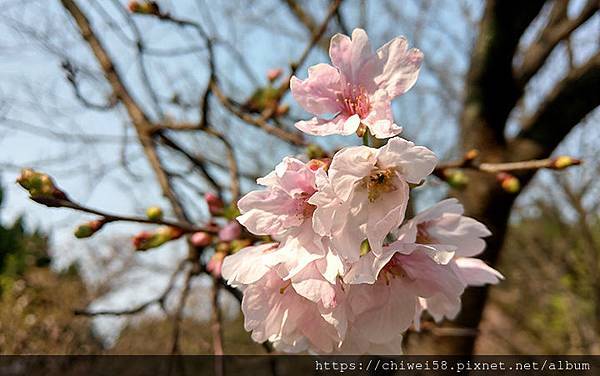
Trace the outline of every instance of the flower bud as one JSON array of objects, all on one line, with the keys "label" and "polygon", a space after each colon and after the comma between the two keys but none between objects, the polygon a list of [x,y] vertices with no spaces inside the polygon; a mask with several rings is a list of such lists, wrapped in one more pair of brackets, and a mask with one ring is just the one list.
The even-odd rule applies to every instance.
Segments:
[{"label": "flower bud", "polygon": [[141,2],[136,0],[131,0],[128,5],[128,9],[133,13],[145,14],[160,15],[160,10],[158,4],[154,1],[150,1],[146,0]]},{"label": "flower bud", "polygon": [[209,246],[212,242],[212,237],[210,234],[200,231],[202,232],[198,232],[194,233],[191,237],[191,240],[192,244],[196,247],[204,247]]},{"label": "flower bud", "polygon": [[271,82],[273,82],[279,78],[283,72],[284,71],[280,68],[272,68],[274,69],[269,69],[267,72],[267,79]]},{"label": "flower bud", "polygon": [[573,158],[569,156],[558,156],[552,160],[551,166],[550,168],[558,170],[561,170],[569,167],[574,165],[578,165],[581,164],[581,160]]},{"label": "flower bud", "polygon": [[468,183],[468,178],[466,174],[462,170],[456,169],[445,169],[443,173],[444,179],[452,188],[457,189],[464,189]]},{"label": "flower bud", "polygon": [[220,278],[221,276],[221,269],[223,261],[227,254],[225,253],[219,252],[215,252],[211,257],[206,266],[206,270],[212,275],[216,278]]},{"label": "flower bud", "polygon": [[128,8],[130,12],[135,13],[140,11],[141,7],[141,5],[135,0],[131,0],[128,4]]},{"label": "flower bud", "polygon": [[222,200],[216,195],[212,193],[208,192],[209,193],[206,193],[204,197],[206,202],[208,206],[209,211],[211,215],[215,215],[217,216],[222,215],[224,205]]},{"label": "flower bud", "polygon": [[289,111],[289,107],[290,108],[288,104],[282,104],[276,107],[275,114],[277,116],[282,116],[286,115]]},{"label": "flower bud", "polygon": [[472,149],[466,152],[468,153],[465,153],[464,158],[467,161],[471,161],[475,159],[479,156],[479,151],[476,149]]},{"label": "flower bud", "polygon": [[144,251],[149,249],[158,247],[170,241],[177,239],[183,235],[183,231],[177,228],[172,227],[168,226],[164,226],[159,228],[154,232],[143,231],[136,235],[133,239],[133,244],[136,250],[140,251]]},{"label": "flower bud", "polygon": [[80,225],[75,229],[74,236],[79,239],[87,238],[93,235],[102,228],[105,223],[103,220],[95,220]]},{"label": "flower bud", "polygon": [[31,197],[46,197],[66,200],[67,198],[64,192],[57,188],[53,180],[47,174],[41,173],[31,169],[23,169],[20,176],[18,177],[17,182],[19,184],[28,191]]},{"label": "flower bud", "polygon": [[513,194],[519,192],[520,188],[520,181],[514,175],[504,172],[498,173],[496,178],[500,183],[502,188],[507,192]]},{"label": "flower bud", "polygon": [[156,206],[152,206],[152,207],[147,208],[146,213],[147,218],[153,221],[157,221],[162,220],[163,216],[163,212],[161,208]]},{"label": "flower bud", "polygon": [[231,221],[221,228],[218,234],[220,240],[225,242],[229,242],[234,240],[238,238],[241,234],[241,228],[238,222],[234,221]]}]

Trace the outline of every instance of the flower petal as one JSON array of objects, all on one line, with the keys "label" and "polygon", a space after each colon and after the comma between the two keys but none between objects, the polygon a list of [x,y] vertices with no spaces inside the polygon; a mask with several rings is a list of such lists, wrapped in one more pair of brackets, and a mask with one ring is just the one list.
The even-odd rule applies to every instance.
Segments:
[{"label": "flower petal", "polygon": [[345,35],[339,34],[334,35],[331,40],[329,53],[333,65],[336,66],[351,84],[361,84],[359,75],[363,66],[369,62],[374,55],[366,32],[362,29],[356,28],[352,33],[352,39]]},{"label": "flower petal", "polygon": [[360,123],[360,119],[357,114],[349,118],[343,115],[339,115],[331,120],[321,119],[316,117],[306,121],[299,121],[295,123],[296,128],[308,134],[317,136],[340,135],[350,135],[356,132]]},{"label": "flower petal", "polygon": [[419,184],[423,179],[433,171],[438,160],[434,153],[426,147],[416,146],[413,142],[397,137],[388,141],[386,145],[379,149],[377,157],[381,168],[393,167],[397,168],[399,173],[407,183]]},{"label": "flower petal", "polygon": [[382,73],[374,79],[379,87],[385,89],[391,98],[404,94],[407,91],[414,85],[417,79],[423,58],[423,53],[416,48],[408,49],[408,43],[405,37],[397,37],[378,49],[377,54],[383,67]]},{"label": "flower petal", "polygon": [[486,284],[495,284],[504,278],[502,274],[488,265],[480,259],[474,258],[460,257],[455,260],[463,278],[469,286],[482,286]]},{"label": "flower petal", "polygon": [[400,127],[393,122],[393,117],[390,99],[385,90],[377,90],[370,99],[371,103],[371,110],[367,118],[363,119],[363,123],[367,125],[370,131],[375,137],[380,139],[393,137],[402,131],[402,127]]},{"label": "flower petal", "polygon": [[290,82],[290,87],[292,94],[298,103],[308,112],[318,116],[326,114],[334,114],[340,111],[340,105],[337,101],[341,86],[341,80],[339,72],[336,68],[327,64],[318,64],[308,69],[308,78],[302,81],[294,76]]}]

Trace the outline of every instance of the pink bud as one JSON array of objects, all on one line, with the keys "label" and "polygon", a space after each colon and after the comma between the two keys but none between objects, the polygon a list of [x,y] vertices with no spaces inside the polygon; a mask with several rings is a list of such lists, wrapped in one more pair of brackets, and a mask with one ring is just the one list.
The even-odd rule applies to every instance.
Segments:
[{"label": "pink bud", "polygon": [[218,233],[220,240],[227,242],[237,239],[240,235],[241,234],[241,230],[240,225],[236,222],[231,222],[227,223]]},{"label": "pink bud", "polygon": [[205,232],[196,232],[191,236],[191,240],[192,244],[196,247],[205,247],[211,244],[212,242],[212,236]]},{"label": "pink bud", "polygon": [[267,76],[268,80],[272,82],[279,78],[283,71],[281,68],[272,68],[274,69],[269,69],[267,72]]},{"label": "pink bud", "polygon": [[204,197],[208,206],[209,212],[213,215],[220,215],[224,206],[223,201],[216,195],[212,193],[208,192],[209,193],[206,193]]},{"label": "pink bud", "polygon": [[219,278],[221,275],[221,270],[223,262],[224,257],[226,256],[224,253],[218,252],[211,257],[206,266],[206,270],[211,273],[214,277]]}]

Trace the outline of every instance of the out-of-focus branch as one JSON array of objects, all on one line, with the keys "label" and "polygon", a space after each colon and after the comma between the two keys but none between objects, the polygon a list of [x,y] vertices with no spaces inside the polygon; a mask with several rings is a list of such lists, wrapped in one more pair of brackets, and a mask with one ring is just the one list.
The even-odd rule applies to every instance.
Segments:
[{"label": "out-of-focus branch", "polygon": [[75,315],[92,317],[93,316],[123,316],[132,315],[143,312],[147,308],[158,303],[162,310],[166,312],[165,302],[168,296],[174,288],[178,275],[185,267],[189,260],[183,259],[179,264],[174,273],[172,274],[166,287],[162,294],[157,297],[135,307],[130,309],[122,310],[107,310],[91,311],[84,309],[74,310]]},{"label": "out-of-focus branch", "polygon": [[562,0],[555,1],[551,16],[547,26],[542,30],[534,42],[527,46],[527,51],[524,55],[522,64],[516,69],[515,74],[519,87],[524,87],[527,83],[539,70],[544,64],[551,53],[558,44],[568,38],[571,34],[574,31],[598,12],[600,6],[597,0],[588,0],[579,14],[575,17],[570,19],[567,15],[567,11],[568,1]]},{"label": "out-of-focus branch", "polygon": [[93,53],[102,69],[107,80],[111,86],[115,95],[124,106],[133,124],[144,152],[158,180],[164,195],[165,195],[171,204],[175,213],[179,220],[183,221],[187,221],[187,217],[185,212],[174,192],[168,177],[163,168],[151,136],[149,135],[148,130],[152,125],[148,117],[130,93],[106,49],[96,35],[88,19],[74,0],[61,0],[61,3],[64,8],[71,16],[79,29],[82,38],[86,41]]},{"label": "out-of-focus branch", "polygon": [[221,188],[214,178],[210,174],[204,161],[196,157],[186,150],[174,140],[163,133],[159,133],[159,138],[165,145],[174,150],[180,153],[186,157],[197,169],[202,175],[208,183],[216,192],[221,193]]},{"label": "out-of-focus branch", "polygon": [[265,120],[273,116],[275,113],[280,101],[290,88],[290,81],[300,67],[304,64],[310,53],[323,37],[332,18],[337,14],[339,14],[339,7],[341,6],[342,0],[334,0],[331,4],[327,13],[324,19],[320,25],[311,31],[311,39],[301,55],[298,59],[290,64],[290,72],[286,79],[284,79],[278,89],[277,96],[274,98],[273,103],[263,114],[263,119]]},{"label": "out-of-focus branch", "polygon": [[537,112],[523,122],[522,130],[509,146],[511,154],[523,159],[538,158],[549,154],[569,132],[577,124],[589,113],[600,105],[600,97],[597,92],[600,85],[600,53],[596,53],[586,63],[570,72],[567,77],[558,83],[538,109]]},{"label": "out-of-focus branch", "polygon": [[475,157],[472,157],[468,154],[476,154],[472,152],[468,153],[461,159],[455,161],[443,162],[437,165],[433,173],[434,175],[439,176],[449,169],[470,169],[492,174],[502,172],[534,171],[541,169],[562,169],[581,164],[581,160],[570,157],[563,156],[554,158],[549,158],[538,160],[532,160],[503,163],[480,163],[475,161]]},{"label": "out-of-focus branch", "polygon": [[182,321],[185,307],[189,293],[190,292],[192,279],[194,275],[194,268],[191,268],[186,274],[184,282],[183,287],[177,307],[177,308],[173,316],[172,343],[171,351],[171,355],[180,354],[180,346],[179,342],[181,321]]},{"label": "out-of-focus branch", "polygon": [[97,215],[101,217],[101,220],[104,224],[119,221],[152,224],[158,224],[176,228],[188,233],[191,233],[201,231],[211,233],[215,233],[219,230],[215,227],[207,227],[195,226],[185,222],[172,221],[159,219],[153,220],[144,217],[134,216],[126,216],[107,213],[99,210],[83,206],[68,199],[63,199],[44,196],[32,196],[31,199],[39,203],[49,207],[66,208]]},{"label": "out-of-focus branch", "polygon": [[214,355],[224,355],[223,349],[222,328],[222,321],[220,309],[218,295],[219,297],[220,284],[217,278],[213,278],[213,284],[211,290],[211,302],[212,306],[211,319],[211,329],[213,340],[213,351]]},{"label": "out-of-focus branch", "polygon": [[472,53],[471,63],[466,82],[466,96],[463,114],[463,137],[466,147],[472,147],[485,145],[487,153],[487,147],[504,144],[504,131],[508,117],[520,95],[513,76],[513,58],[519,42],[523,33],[545,4],[547,0],[532,0],[524,2],[517,0],[488,0],[486,4],[477,40]]},{"label": "out-of-focus branch", "polygon": [[277,137],[284,141],[296,146],[306,146],[307,142],[303,138],[301,134],[287,131],[284,129],[276,127],[260,117],[255,117],[241,109],[228,98],[214,82],[211,89],[217,98],[225,108],[242,120],[247,123],[263,130],[267,133]]},{"label": "out-of-focus branch", "polygon": [[102,104],[94,103],[87,99],[85,95],[81,91],[81,89],[77,80],[77,70],[69,60],[65,60],[62,64],[62,67],[66,74],[66,78],[69,83],[73,89],[76,98],[86,107],[95,110],[104,111],[109,110],[115,107],[118,103],[117,98],[113,96],[109,97],[107,102]]},{"label": "out-of-focus branch", "polygon": [[[317,23],[311,15],[306,12],[300,3],[295,0],[284,0],[284,2],[290,10],[300,23],[302,23],[311,34],[311,35],[315,35],[319,27]],[[319,47],[326,51],[329,49],[329,45],[325,39],[319,43]]]}]

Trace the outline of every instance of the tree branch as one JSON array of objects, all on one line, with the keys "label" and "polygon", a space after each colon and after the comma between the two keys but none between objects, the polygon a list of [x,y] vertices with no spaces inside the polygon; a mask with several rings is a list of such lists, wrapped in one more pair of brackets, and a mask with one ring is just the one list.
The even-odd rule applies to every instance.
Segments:
[{"label": "tree branch", "polygon": [[521,159],[538,158],[548,156],[560,142],[583,118],[600,104],[600,96],[597,91],[600,86],[600,53],[597,53],[583,65],[571,71],[566,78],[559,82],[534,114],[523,122],[522,129],[518,136],[511,142],[509,154]]},{"label": "tree branch", "polygon": [[80,31],[82,38],[86,41],[93,53],[102,69],[107,80],[113,89],[114,94],[121,102],[125,108],[133,124],[144,152],[158,180],[164,195],[165,195],[171,204],[175,213],[179,220],[187,221],[187,217],[172,188],[168,177],[163,168],[155,147],[147,129],[152,128],[149,118],[144,112],[130,93],[106,49],[96,35],[88,19],[74,0],[61,0],[62,5],[72,17]]},{"label": "tree branch", "polygon": [[588,0],[579,14],[574,19],[569,19],[566,14],[568,1],[561,0],[555,2],[554,9],[557,9],[550,18],[549,24],[543,29],[534,42],[527,46],[527,51],[524,56],[522,64],[515,71],[516,79],[519,87],[523,88],[544,64],[551,53],[558,44],[569,37],[571,33],[597,13],[599,8],[599,4],[597,0]]}]

